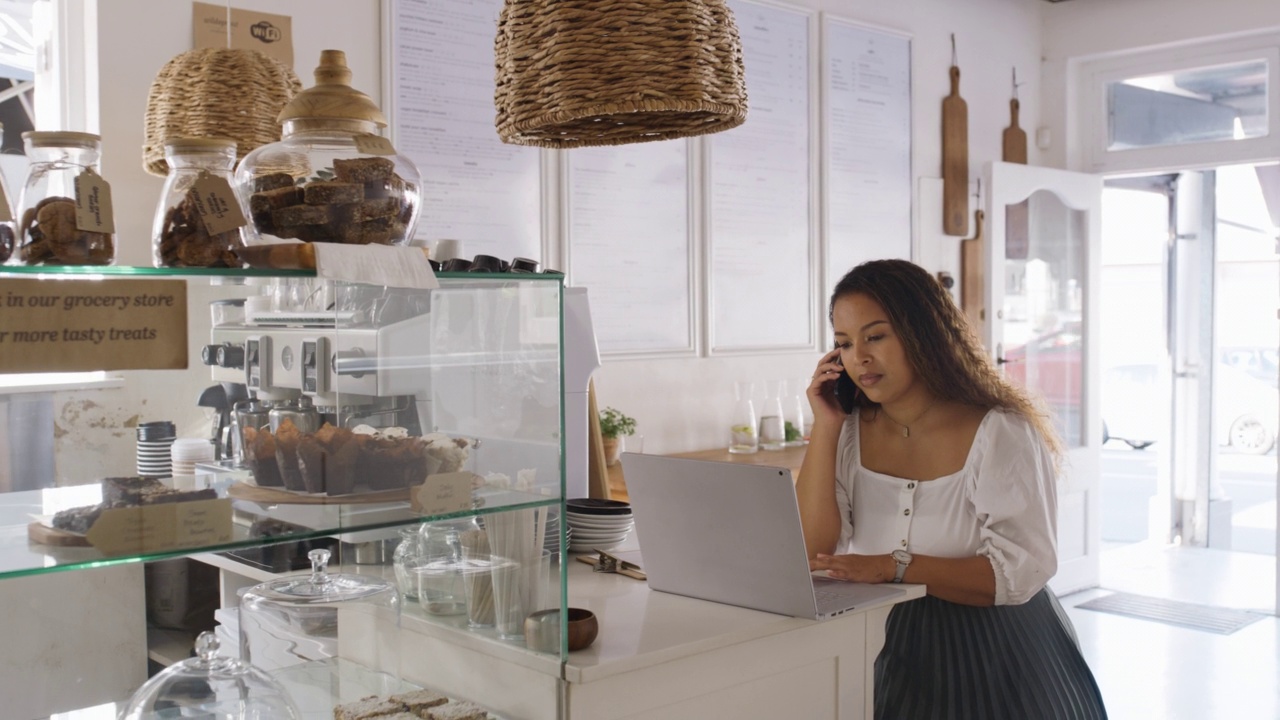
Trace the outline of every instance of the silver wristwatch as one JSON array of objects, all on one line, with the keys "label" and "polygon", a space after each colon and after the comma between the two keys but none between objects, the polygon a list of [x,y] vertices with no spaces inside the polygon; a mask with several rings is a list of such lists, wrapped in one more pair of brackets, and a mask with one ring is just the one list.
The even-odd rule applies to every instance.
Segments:
[{"label": "silver wristwatch", "polygon": [[913,556],[908,552],[904,550],[899,549],[892,552],[891,556],[896,563],[896,572],[892,582],[897,583],[901,583],[908,567],[913,560]]}]

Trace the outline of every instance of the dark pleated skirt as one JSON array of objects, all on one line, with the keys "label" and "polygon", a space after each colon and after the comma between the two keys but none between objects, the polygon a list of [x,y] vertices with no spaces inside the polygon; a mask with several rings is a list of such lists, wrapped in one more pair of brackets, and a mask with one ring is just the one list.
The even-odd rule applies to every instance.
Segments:
[{"label": "dark pleated skirt", "polygon": [[875,662],[875,719],[880,720],[1101,720],[1107,716],[1099,688],[1079,649],[1072,625],[1052,592],[1045,588],[1025,604],[977,607],[956,604],[928,596],[895,606],[887,621],[885,646]]}]

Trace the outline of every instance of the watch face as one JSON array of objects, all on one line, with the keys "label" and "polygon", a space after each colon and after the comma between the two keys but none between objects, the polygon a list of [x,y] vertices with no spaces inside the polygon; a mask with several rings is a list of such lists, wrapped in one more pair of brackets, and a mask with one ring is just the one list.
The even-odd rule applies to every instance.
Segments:
[{"label": "watch face", "polygon": [[912,556],[908,551],[898,549],[900,550],[894,550],[891,554],[894,560],[900,563],[910,563],[912,560]]}]

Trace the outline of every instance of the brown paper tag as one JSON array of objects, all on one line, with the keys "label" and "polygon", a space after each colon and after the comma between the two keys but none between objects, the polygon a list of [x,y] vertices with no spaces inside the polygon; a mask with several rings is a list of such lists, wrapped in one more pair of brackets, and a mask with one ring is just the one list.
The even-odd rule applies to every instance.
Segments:
[{"label": "brown paper tag", "polygon": [[411,506],[414,511],[423,515],[438,515],[465,511],[472,508],[472,486],[481,478],[473,473],[464,471],[460,472],[429,475],[424,484],[412,489],[411,496]]},{"label": "brown paper tag", "polygon": [[11,278],[5,282],[0,319],[0,368],[12,373],[140,369],[186,369],[188,365],[187,283],[183,280],[113,279],[107,282],[80,278],[55,280]]},{"label": "brown paper tag", "polygon": [[115,232],[110,185],[103,177],[87,169],[76,176],[74,181],[76,210],[76,227],[82,231],[111,234]]},{"label": "brown paper tag", "polygon": [[13,220],[12,211],[3,184],[0,184],[0,222],[9,222]]},{"label": "brown paper tag", "polygon": [[202,172],[193,185],[193,194],[197,209],[209,234],[216,235],[233,231],[247,224],[247,220],[242,211],[237,198],[228,181],[224,177]]},{"label": "brown paper tag", "polygon": [[395,155],[396,151],[393,145],[389,139],[379,135],[371,134],[361,134],[354,137],[355,145],[359,151],[366,154],[381,155]]},{"label": "brown paper tag", "polygon": [[[254,50],[265,53],[289,67],[293,68],[293,55],[291,17],[287,16],[232,8],[230,12],[231,20],[230,48]],[[193,49],[228,48],[227,22],[228,6],[193,2]]]},{"label": "brown paper tag", "polygon": [[231,500],[224,498],[133,507],[105,509],[86,535],[86,539],[107,556],[156,552],[212,546],[228,542],[232,539]]}]

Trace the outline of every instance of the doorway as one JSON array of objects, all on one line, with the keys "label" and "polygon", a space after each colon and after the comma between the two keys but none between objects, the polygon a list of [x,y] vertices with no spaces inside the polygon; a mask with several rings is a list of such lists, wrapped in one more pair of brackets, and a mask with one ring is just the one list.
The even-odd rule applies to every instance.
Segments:
[{"label": "doorway", "polygon": [[[1280,291],[1280,263],[1276,255],[1279,219],[1280,166],[1234,166],[1209,170],[1109,179],[1103,192],[1101,276],[1101,406],[1103,429],[1101,494],[1104,579],[1109,561],[1128,556],[1133,545],[1196,547],[1276,558],[1277,425],[1280,420],[1280,375],[1275,361],[1280,335],[1276,312]],[[1241,587],[1221,595],[1240,598],[1242,606],[1276,612],[1276,590],[1272,580],[1240,577]]]}]

